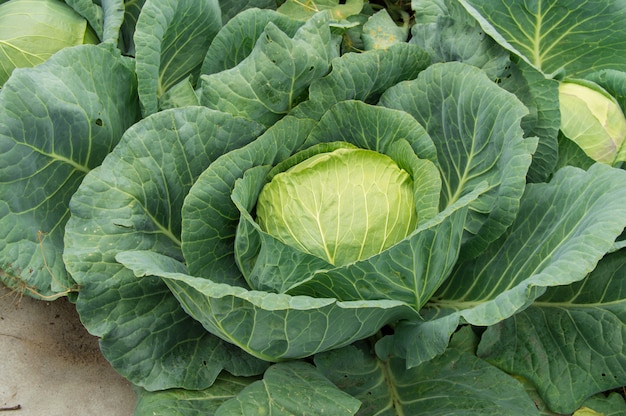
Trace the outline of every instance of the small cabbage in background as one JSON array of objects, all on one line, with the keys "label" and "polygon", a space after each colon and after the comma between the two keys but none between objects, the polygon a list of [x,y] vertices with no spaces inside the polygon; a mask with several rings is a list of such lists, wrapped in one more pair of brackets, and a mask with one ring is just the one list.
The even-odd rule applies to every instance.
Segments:
[{"label": "small cabbage in background", "polygon": [[15,68],[26,67],[32,67],[46,60],[52,55],[63,48],[84,44],[97,44],[99,41],[97,36],[86,20],[65,3],[58,0],[12,0],[0,5],[0,87],[5,83]]},{"label": "small cabbage in background", "polygon": [[573,141],[593,160],[611,165],[626,160],[626,153],[623,149],[623,144],[626,138],[626,119],[621,108],[615,99],[595,84],[588,81],[580,81],[572,82],[568,81],[560,83],[559,94],[561,117],[561,131],[568,138]]}]

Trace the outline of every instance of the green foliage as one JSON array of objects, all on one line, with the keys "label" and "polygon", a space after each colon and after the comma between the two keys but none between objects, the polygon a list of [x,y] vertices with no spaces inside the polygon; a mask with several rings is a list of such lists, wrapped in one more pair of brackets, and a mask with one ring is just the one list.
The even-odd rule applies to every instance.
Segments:
[{"label": "green foliage", "polygon": [[126,129],[139,118],[135,81],[131,63],[109,45],[86,45],[64,49],[44,63],[28,71],[17,71],[0,91],[0,140],[3,162],[0,166],[0,181],[3,196],[0,200],[0,241],[2,280],[12,288],[23,284],[30,294],[46,297],[54,297],[73,289],[73,280],[66,272],[62,258],[64,229],[69,217],[69,201],[88,172],[100,164],[105,157],[115,146]]},{"label": "green foliage", "polygon": [[[626,103],[626,4],[622,1],[363,1],[66,0],[67,9],[92,28],[101,44],[66,46],[36,66],[12,71],[0,91],[0,280],[16,290],[44,300],[69,295],[89,332],[100,339],[101,352],[116,370],[134,384],[138,399],[134,415],[257,414],[458,415],[623,414],[626,401],[612,391],[626,385],[624,229],[626,225],[626,174],[622,168],[624,131],[618,128],[610,138],[611,158],[602,161],[591,149],[606,148],[607,118],[623,120]],[[612,106],[610,118],[592,108],[586,119],[558,93],[574,83],[593,87]],[[571,125],[588,130],[584,140],[572,141]],[[317,247],[347,254],[325,256],[308,246],[315,239]],[[0,13],[0,32],[13,29]],[[301,214],[314,211],[313,223]],[[590,99],[577,102],[589,110]],[[0,9],[15,4],[0,0]]]},{"label": "green foliage", "polygon": [[605,1],[553,0],[529,3],[521,1],[511,3],[502,1],[458,0],[480,24],[484,31],[500,44],[547,75],[565,71],[568,76],[580,76],[602,70],[611,69],[624,72],[626,68],[626,28],[621,23],[626,16],[626,4],[622,1]]}]

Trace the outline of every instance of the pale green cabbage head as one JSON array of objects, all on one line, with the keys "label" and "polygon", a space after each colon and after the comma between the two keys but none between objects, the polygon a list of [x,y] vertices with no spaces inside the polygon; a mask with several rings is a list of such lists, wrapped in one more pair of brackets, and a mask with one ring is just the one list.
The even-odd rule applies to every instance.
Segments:
[{"label": "pale green cabbage head", "polygon": [[398,166],[389,156],[371,150],[347,148],[340,148],[330,152],[317,154],[275,176],[261,191],[257,204],[257,221],[262,229],[284,243],[300,250],[324,259],[334,265],[343,265],[375,255],[400,241],[415,229],[417,222],[413,192],[413,181],[409,174]]},{"label": "pale green cabbage head", "polygon": [[15,68],[32,67],[48,59],[51,55],[64,48],[88,43],[95,44],[99,42],[98,37],[84,18],[61,0],[11,0],[0,5],[0,87],[4,84]]},{"label": "pale green cabbage head", "polygon": [[621,151],[626,137],[626,119],[622,110],[616,100],[594,84],[580,81],[582,82],[561,82],[559,88],[559,101],[561,116],[561,131],[568,138],[573,141],[593,160],[612,165],[624,158]]}]

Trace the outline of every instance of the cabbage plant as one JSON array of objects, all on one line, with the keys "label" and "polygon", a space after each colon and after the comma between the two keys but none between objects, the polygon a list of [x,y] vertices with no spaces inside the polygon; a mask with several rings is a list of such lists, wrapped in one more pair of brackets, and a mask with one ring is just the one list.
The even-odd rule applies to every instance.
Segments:
[{"label": "cabbage plant", "polygon": [[[75,0],[105,40],[100,44],[65,48],[34,68],[15,71],[0,92],[0,277],[9,286],[45,300],[68,295],[110,364],[136,387],[136,414],[437,414],[530,415],[592,411],[618,414],[626,405],[621,396],[607,393],[626,384],[623,341],[625,291],[623,233],[626,222],[626,173],[614,163],[575,163],[562,141],[565,103],[558,91],[567,80],[583,79],[624,107],[624,55],[615,52],[626,45],[626,25],[606,24],[626,19],[626,9],[618,5],[605,9],[587,2],[558,2],[570,12],[552,20],[541,2],[414,1],[410,4],[322,0],[311,2],[285,1],[277,11],[274,1],[162,0],[93,3]],[[599,46],[590,50],[578,33]]]},{"label": "cabbage plant", "polygon": [[62,48],[85,44],[99,43],[99,38],[86,20],[67,4],[58,0],[11,0],[0,4],[0,87],[5,83],[14,69],[24,67],[32,67],[44,61]]}]

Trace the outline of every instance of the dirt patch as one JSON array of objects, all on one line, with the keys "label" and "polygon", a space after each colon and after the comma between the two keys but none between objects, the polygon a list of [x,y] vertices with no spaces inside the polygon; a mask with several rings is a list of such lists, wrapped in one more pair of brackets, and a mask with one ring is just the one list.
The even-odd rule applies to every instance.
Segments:
[{"label": "dirt patch", "polygon": [[4,286],[0,285],[0,408],[21,408],[6,414],[17,415],[115,415],[130,415],[134,406],[135,398],[130,384],[112,369],[100,352],[97,339],[89,334],[82,325],[73,304],[64,298],[51,302],[40,301],[27,297],[20,297]]}]

